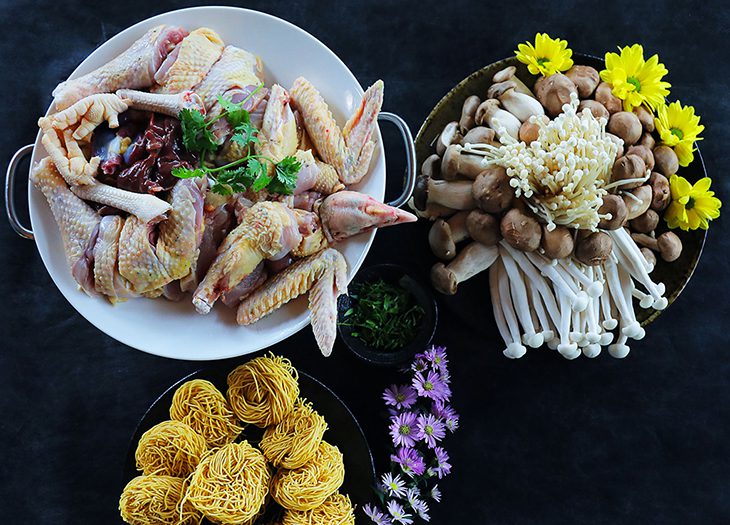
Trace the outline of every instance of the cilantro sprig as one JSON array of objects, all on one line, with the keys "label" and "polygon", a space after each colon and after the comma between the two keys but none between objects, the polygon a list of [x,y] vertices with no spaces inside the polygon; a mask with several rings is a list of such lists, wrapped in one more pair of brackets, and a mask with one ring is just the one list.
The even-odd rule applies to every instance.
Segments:
[{"label": "cilantro sprig", "polygon": [[[218,101],[222,109],[220,114],[207,122],[201,111],[185,109],[180,112],[179,117],[182,128],[184,147],[190,152],[198,154],[201,160],[201,166],[195,169],[179,167],[172,170],[172,174],[179,178],[207,177],[211,183],[211,191],[224,195],[230,195],[248,190],[257,192],[266,188],[269,192],[285,195],[291,194],[296,186],[297,174],[301,168],[301,163],[291,155],[277,162],[267,156],[250,154],[251,146],[260,142],[257,129],[251,122],[249,113],[243,106],[263,85],[262,83],[242,101],[236,104],[219,96]],[[210,168],[205,165],[205,156],[216,153],[219,146],[210,127],[221,118],[225,118],[233,130],[230,140],[249,152],[243,157],[223,166]],[[274,166],[273,172],[270,177],[268,164]]]}]

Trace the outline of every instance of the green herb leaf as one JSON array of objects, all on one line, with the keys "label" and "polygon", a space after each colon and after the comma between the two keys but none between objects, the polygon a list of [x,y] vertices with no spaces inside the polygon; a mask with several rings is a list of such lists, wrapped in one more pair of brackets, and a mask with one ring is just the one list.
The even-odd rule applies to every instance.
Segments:
[{"label": "green herb leaf", "polygon": [[214,135],[208,128],[203,114],[199,110],[182,109],[178,116],[181,124],[183,139],[183,145],[189,152],[197,154],[202,157],[207,153],[213,153],[218,149],[218,145]]},{"label": "green herb leaf", "polygon": [[297,176],[301,168],[301,164],[294,156],[287,156],[275,165],[275,175],[269,184],[269,192],[285,195],[292,194],[296,186],[297,180]]}]

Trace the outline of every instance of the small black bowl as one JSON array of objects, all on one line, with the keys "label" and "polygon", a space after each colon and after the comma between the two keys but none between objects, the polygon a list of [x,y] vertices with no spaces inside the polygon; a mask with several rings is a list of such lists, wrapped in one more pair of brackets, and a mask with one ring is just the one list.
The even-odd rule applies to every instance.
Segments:
[{"label": "small black bowl", "polygon": [[417,304],[423,308],[424,313],[419,329],[411,342],[399,349],[390,350],[382,350],[371,347],[358,338],[351,335],[352,327],[340,325],[345,312],[352,306],[353,300],[347,295],[340,296],[338,303],[338,328],[341,338],[349,349],[360,358],[371,364],[385,366],[397,366],[409,360],[418,352],[424,351],[433,338],[436,328],[438,315],[436,302],[430,290],[413,277],[401,266],[390,264],[382,264],[369,267],[360,271],[352,281],[359,284],[371,282],[381,279],[386,282],[403,288],[410,292]]}]

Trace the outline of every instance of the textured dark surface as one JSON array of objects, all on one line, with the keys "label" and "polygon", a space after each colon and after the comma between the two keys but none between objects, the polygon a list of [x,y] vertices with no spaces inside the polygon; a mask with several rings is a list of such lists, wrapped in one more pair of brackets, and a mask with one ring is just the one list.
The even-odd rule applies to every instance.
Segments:
[{"label": "textured dark surface", "polygon": [[[446,443],[453,456],[454,474],[442,484],[444,502],[433,509],[433,524],[541,523],[727,523],[730,519],[730,362],[727,333],[730,236],[722,218],[714,223],[697,273],[677,302],[649,328],[646,339],[633,344],[631,354],[621,362],[605,356],[568,362],[545,350],[515,361],[504,359],[485,293],[483,319],[478,331],[466,330],[453,310],[442,306],[437,341],[450,347],[456,404],[462,414],[462,429]],[[0,515],[25,523],[116,523],[122,467],[129,439],[148,404],[175,381],[201,364],[164,360],[133,351],[104,336],[73,311],[51,283],[31,242],[22,240],[5,224],[0,225],[0,295],[3,299],[0,416]],[[415,130],[444,92],[474,70],[512,53],[516,43],[544,30],[567,39],[573,49],[597,55],[618,45],[641,41],[649,53],[658,52],[670,71],[673,96],[694,105],[707,127],[702,151],[720,197],[728,199],[730,184],[726,168],[729,120],[727,43],[730,13],[722,2],[554,2],[493,4],[482,2],[315,2],[270,0],[247,5],[286,18],[318,37],[345,61],[364,86],[381,77],[386,83],[385,109],[399,112]],[[0,160],[35,137],[35,122],[50,101],[50,92],[95,46],[125,27],[147,16],[193,3],[172,1],[83,3],[39,0],[15,3],[0,1],[0,47],[2,140]],[[328,360],[319,357],[307,329],[278,348],[341,395],[361,421],[381,465],[385,458],[386,426],[380,415],[379,393],[393,375],[355,360],[340,344]],[[425,230],[419,224],[380,232],[367,263],[396,262],[426,272]],[[395,144],[390,146],[392,174],[400,170]]]}]

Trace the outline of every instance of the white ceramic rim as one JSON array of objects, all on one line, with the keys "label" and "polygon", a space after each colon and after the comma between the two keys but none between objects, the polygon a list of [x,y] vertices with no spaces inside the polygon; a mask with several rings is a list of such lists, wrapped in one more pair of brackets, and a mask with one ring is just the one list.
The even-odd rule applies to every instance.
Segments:
[{"label": "white ceramic rim", "polygon": [[[302,307],[304,298],[299,298],[268,316],[275,319],[285,315],[294,315],[296,322],[265,337],[261,337],[257,343],[233,350],[230,345],[224,350],[199,354],[193,351],[180,351],[169,344],[158,345],[155,341],[148,342],[136,330],[108,323],[94,312],[96,308],[115,308],[99,297],[90,298],[80,291],[68,287],[68,280],[73,281],[64,257],[62,265],[53,260],[49,248],[48,228],[43,224],[51,214],[45,199],[29,184],[28,197],[30,218],[36,245],[42,260],[54,283],[71,305],[94,326],[112,338],[128,346],[147,353],[169,358],[196,361],[224,359],[249,354],[269,347],[289,337],[310,324],[309,311]],[[73,79],[100,66],[104,62],[96,63],[95,58],[106,49],[121,45],[125,48],[152,26],[162,24],[176,24],[174,18],[193,14],[201,16],[201,23],[194,27],[206,24],[216,29],[215,24],[211,24],[208,16],[261,17],[269,22],[283,25],[295,37],[309,40],[319,47],[319,51],[342,67],[343,80],[352,84],[353,93],[360,97],[365,91],[350,70],[335,53],[315,37],[292,23],[269,14],[249,9],[224,6],[204,6],[181,9],[160,14],[141,21],[120,32],[96,48],[72,73],[68,78]],[[377,183],[374,191],[366,192],[380,201],[384,199],[386,175],[383,145],[379,128],[375,134],[376,151],[367,176]],[[336,248],[344,252],[348,244],[360,247],[355,257],[348,257],[348,282],[352,279],[363,263],[375,236],[375,230],[346,241]],[[31,165],[46,156],[40,140],[40,130],[35,142],[31,160]],[[199,317],[187,301],[182,302],[188,306],[187,314],[193,318]],[[209,316],[221,316],[222,307],[218,306]],[[60,244],[60,236],[56,227],[50,235],[56,236],[55,242]],[[201,342],[211,344],[206,334],[200,334]],[[255,328],[258,323],[249,327],[236,327],[239,331]],[[182,303],[164,303],[173,309]],[[312,348],[307,350],[319,353],[313,342]],[[330,105],[334,113],[343,110]],[[265,65],[266,55],[259,52]],[[146,299],[133,299],[128,304]],[[227,323],[233,322],[232,312]]]}]

